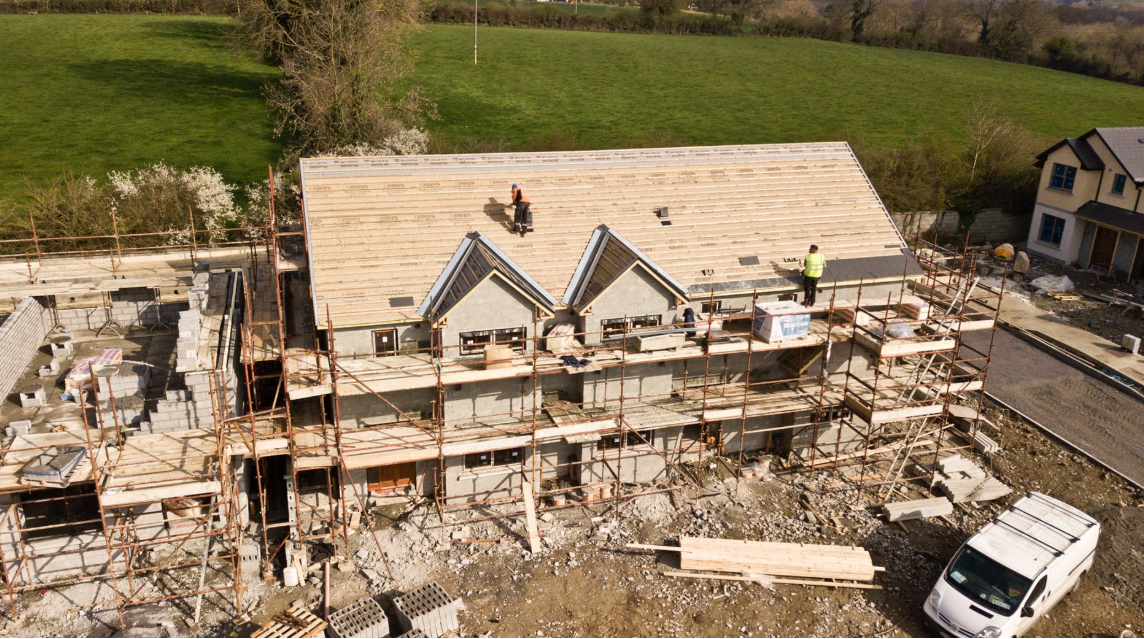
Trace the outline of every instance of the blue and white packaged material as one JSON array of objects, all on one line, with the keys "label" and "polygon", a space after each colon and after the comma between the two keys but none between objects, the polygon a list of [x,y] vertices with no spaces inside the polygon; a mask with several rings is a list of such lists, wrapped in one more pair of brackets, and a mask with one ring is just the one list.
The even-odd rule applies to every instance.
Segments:
[{"label": "blue and white packaged material", "polygon": [[810,314],[798,303],[791,301],[782,301],[769,303],[757,304],[755,308],[753,327],[754,334],[766,342],[773,343],[808,337],[810,325]]}]

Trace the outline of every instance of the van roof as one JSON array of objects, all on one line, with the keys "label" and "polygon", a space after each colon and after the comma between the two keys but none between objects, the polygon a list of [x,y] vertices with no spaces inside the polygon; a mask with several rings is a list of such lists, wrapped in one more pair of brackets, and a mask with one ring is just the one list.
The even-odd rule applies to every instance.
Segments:
[{"label": "van roof", "polygon": [[1091,530],[1099,530],[1099,523],[1092,517],[1065,503],[1038,492],[1029,492],[997,517],[974,536],[969,545],[1025,577],[1033,578],[1050,563]]}]

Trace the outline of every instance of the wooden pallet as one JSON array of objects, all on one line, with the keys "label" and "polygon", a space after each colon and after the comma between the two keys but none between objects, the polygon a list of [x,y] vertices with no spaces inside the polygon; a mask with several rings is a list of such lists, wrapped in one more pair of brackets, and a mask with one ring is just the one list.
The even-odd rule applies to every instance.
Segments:
[{"label": "wooden pallet", "polygon": [[316,637],[326,629],[328,623],[297,604],[286,611],[275,616],[251,635],[252,638],[280,638],[299,639]]}]

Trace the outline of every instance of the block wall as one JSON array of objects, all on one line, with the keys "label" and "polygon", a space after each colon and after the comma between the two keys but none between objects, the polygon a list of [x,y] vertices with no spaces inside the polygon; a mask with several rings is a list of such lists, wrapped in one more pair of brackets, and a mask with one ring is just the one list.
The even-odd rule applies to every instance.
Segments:
[{"label": "block wall", "polygon": [[4,354],[3,363],[0,367],[0,390],[5,398],[14,391],[13,387],[24,372],[53,325],[46,309],[37,299],[28,297],[23,299],[12,313],[0,325],[0,353]]},{"label": "block wall", "polygon": [[147,288],[129,288],[111,292],[111,308],[101,306],[70,308],[58,308],[56,312],[59,323],[70,330],[99,330],[110,318],[116,321],[122,326],[151,326],[158,322],[172,323],[177,321],[179,313],[187,308],[187,302],[183,301],[160,302],[156,299],[154,290]]}]

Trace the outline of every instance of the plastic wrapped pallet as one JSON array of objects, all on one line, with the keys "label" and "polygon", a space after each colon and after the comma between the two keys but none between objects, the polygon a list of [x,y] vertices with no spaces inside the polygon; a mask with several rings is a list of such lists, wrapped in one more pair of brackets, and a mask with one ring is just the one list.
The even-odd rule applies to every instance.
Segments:
[{"label": "plastic wrapped pallet", "polygon": [[778,302],[759,304],[755,306],[753,329],[754,334],[769,343],[788,341],[809,336],[810,315],[805,308],[793,301]]},{"label": "plastic wrapped pallet", "polygon": [[560,354],[572,352],[576,349],[577,342],[574,336],[575,330],[574,325],[567,323],[561,323],[553,326],[549,331],[546,337],[545,344],[545,350],[555,354]]}]

